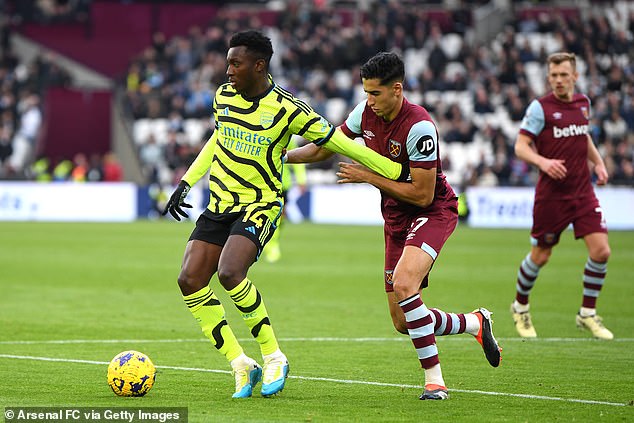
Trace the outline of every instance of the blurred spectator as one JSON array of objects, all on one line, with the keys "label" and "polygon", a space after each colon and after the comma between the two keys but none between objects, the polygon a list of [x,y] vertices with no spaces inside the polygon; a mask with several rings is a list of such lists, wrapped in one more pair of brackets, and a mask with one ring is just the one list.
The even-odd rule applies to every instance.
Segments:
[{"label": "blurred spectator", "polygon": [[27,93],[23,99],[19,101],[17,107],[18,111],[21,116],[20,120],[20,124],[18,128],[18,135],[24,137],[32,147],[34,147],[39,131],[42,120],[42,114],[39,107],[40,103],[39,95]]},{"label": "blurred spectator", "polygon": [[168,131],[172,131],[175,132],[180,133],[184,132],[184,121],[182,115],[175,111],[171,111],[169,115],[168,120],[169,120],[168,125]]},{"label": "blurred spectator", "polygon": [[167,142],[164,149],[164,156],[168,167],[173,171],[181,167],[185,167],[183,157],[185,153],[185,149],[181,144],[179,140],[178,133],[176,130],[170,128],[169,132],[168,130]]},{"label": "blurred spectator", "polygon": [[12,138],[12,133],[10,128],[4,126],[0,128],[0,178],[6,177],[12,173],[8,163],[9,156],[10,158],[13,153]]},{"label": "blurred spectator", "polygon": [[474,105],[473,109],[474,113],[478,114],[482,114],[493,113],[494,109],[492,105],[489,100],[487,93],[485,89],[481,84],[476,89],[474,95]]},{"label": "blurred spectator", "polygon": [[620,108],[620,113],[626,122],[629,132],[634,132],[634,82],[628,86],[628,90],[624,94],[622,105]]},{"label": "blurred spectator", "polygon": [[538,61],[537,57],[530,46],[528,38],[524,38],[524,40],[519,48],[518,52],[519,54],[519,58],[522,63]]},{"label": "blurred spectator", "polygon": [[123,180],[123,170],[116,156],[113,152],[109,152],[104,155],[103,160],[103,182],[119,182]]},{"label": "blurred spectator", "polygon": [[603,121],[603,131],[606,137],[613,139],[624,139],[625,135],[627,134],[628,130],[627,124],[621,115],[618,109],[614,108],[611,112],[608,118]]},{"label": "blurred spectator", "polygon": [[73,164],[70,160],[64,159],[56,164],[53,170],[52,174],[54,182],[60,182],[69,181],[70,177],[73,168]]},{"label": "blurred spectator", "polygon": [[445,114],[446,122],[445,120],[444,137],[447,142],[453,142],[468,143],[472,141],[476,132],[476,128],[470,120],[465,118],[461,109],[458,104],[454,103]]},{"label": "blurred spectator", "polygon": [[49,159],[45,157],[41,157],[34,161],[30,168],[30,179],[40,182],[51,182],[52,177],[49,171]]},{"label": "blurred spectator", "polygon": [[507,99],[506,106],[509,117],[512,121],[517,122],[521,121],[524,115],[525,111],[525,102],[523,102],[519,96],[515,94],[514,90],[510,89],[507,92]]},{"label": "blurred spectator", "polygon": [[477,179],[477,185],[485,187],[493,187],[498,185],[499,183],[497,176],[493,171],[491,167],[487,165],[483,165],[479,175]]},{"label": "blurred spectator", "polygon": [[145,143],[141,145],[139,152],[139,156],[145,175],[150,183],[155,183],[159,182],[159,174],[164,158],[164,154],[163,150],[157,141],[154,134],[149,134],[149,135]]},{"label": "blurred spectator", "polygon": [[192,89],[186,99],[185,106],[186,116],[190,118],[202,118],[211,114],[213,102],[213,98],[209,89],[202,86],[201,81],[195,81],[193,84]]},{"label": "blurred spectator", "polygon": [[137,61],[130,64],[126,78],[126,90],[129,92],[136,92],[140,89],[141,79],[141,69]]},{"label": "blurred spectator", "polygon": [[39,95],[26,92],[16,106],[19,116],[19,124],[12,142],[13,150],[13,154],[10,159],[10,166],[17,172],[22,172],[28,165],[32,159],[32,155],[34,151],[42,120],[42,115],[39,106]]},{"label": "blurred spectator", "polygon": [[74,155],[73,162],[73,168],[70,174],[70,180],[74,182],[85,182],[87,178],[88,168],[88,161],[84,153],[78,153]]},{"label": "blurred spectator", "polygon": [[496,175],[500,185],[510,185],[511,168],[509,158],[514,156],[513,147],[507,143],[506,137],[500,132],[496,131],[493,136],[492,143],[493,141],[493,149],[494,155],[491,169]]},{"label": "blurred spectator", "polygon": [[90,157],[88,169],[86,176],[86,181],[91,182],[99,182],[103,180],[103,174],[102,157],[98,154],[92,154]]}]

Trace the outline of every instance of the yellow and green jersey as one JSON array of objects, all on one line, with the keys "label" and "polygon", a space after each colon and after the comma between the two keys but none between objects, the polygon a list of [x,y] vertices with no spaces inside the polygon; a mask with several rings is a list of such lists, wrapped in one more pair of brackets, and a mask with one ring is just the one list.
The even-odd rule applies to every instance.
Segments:
[{"label": "yellow and green jersey", "polygon": [[[306,185],[307,180],[306,169],[306,165],[302,163],[285,163],[282,174],[282,188],[283,192],[287,192],[293,185],[298,185],[302,186]],[[292,137],[286,150],[291,150],[298,147],[295,137]]]},{"label": "yellow and green jersey", "polygon": [[255,98],[245,98],[239,94],[228,84],[220,85],[214,99],[215,132],[182,178],[192,187],[209,169],[210,175],[210,200],[208,209],[215,213],[225,213],[249,211],[282,205],[282,156],[293,134],[301,136],[332,151],[344,154],[391,179],[398,179],[402,166],[354,142],[337,130],[307,104],[271,81],[272,85],[267,91]]}]

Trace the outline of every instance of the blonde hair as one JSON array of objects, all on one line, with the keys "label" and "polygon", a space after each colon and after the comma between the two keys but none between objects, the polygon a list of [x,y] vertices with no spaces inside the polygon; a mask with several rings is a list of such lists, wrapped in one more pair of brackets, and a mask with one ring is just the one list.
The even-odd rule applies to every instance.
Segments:
[{"label": "blonde hair", "polygon": [[568,60],[571,64],[573,69],[576,69],[576,55],[573,53],[562,52],[558,52],[549,55],[547,59],[547,65],[553,64],[558,65]]}]

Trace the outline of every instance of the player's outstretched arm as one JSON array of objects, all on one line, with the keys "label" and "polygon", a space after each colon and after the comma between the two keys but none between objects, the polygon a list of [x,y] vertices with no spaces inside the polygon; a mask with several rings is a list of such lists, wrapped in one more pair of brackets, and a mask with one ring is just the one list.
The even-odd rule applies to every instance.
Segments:
[{"label": "player's outstretched arm", "polygon": [[336,182],[340,184],[349,183],[368,183],[372,185],[391,196],[405,202],[424,208],[429,206],[434,201],[436,178],[436,167],[430,169],[414,168],[410,169],[411,175],[411,182],[400,182],[388,179],[381,176],[358,164],[352,163],[339,163],[340,168],[337,175],[340,179]]},{"label": "player's outstretched arm", "polygon": [[334,153],[312,143],[309,143],[301,147],[291,149],[287,151],[285,162],[290,164],[305,163],[312,163],[325,160],[331,157]]},{"label": "player's outstretched arm", "polygon": [[391,160],[362,145],[347,137],[340,129],[336,129],[331,137],[327,142],[323,144],[323,147],[335,153],[342,154],[365,166],[375,172],[391,180],[403,180],[408,174],[409,168]]}]

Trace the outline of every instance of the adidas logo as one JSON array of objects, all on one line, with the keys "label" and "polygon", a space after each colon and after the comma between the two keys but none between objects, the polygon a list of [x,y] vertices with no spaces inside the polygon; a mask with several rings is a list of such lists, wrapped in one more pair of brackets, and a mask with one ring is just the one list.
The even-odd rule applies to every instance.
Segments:
[{"label": "adidas logo", "polygon": [[255,226],[251,226],[246,228],[245,229],[245,230],[255,235],[256,233],[256,231]]}]

